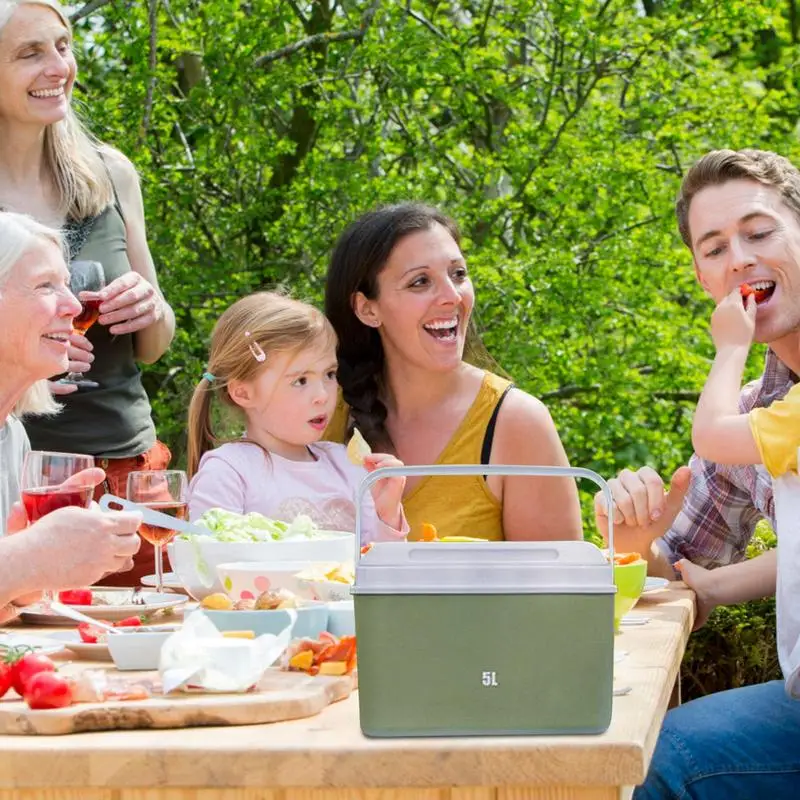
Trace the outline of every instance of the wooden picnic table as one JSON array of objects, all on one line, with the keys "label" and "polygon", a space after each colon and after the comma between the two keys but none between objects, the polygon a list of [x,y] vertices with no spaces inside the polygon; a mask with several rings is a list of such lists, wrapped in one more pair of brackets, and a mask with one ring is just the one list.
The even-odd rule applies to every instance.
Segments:
[{"label": "wooden picnic table", "polygon": [[367,739],[360,733],[356,695],[311,718],[266,725],[168,730],[113,731],[52,737],[30,736],[0,736],[0,800],[606,800],[629,797],[632,787],[644,778],[676,679],[693,620],[693,596],[680,583],[643,597],[633,614],[650,618],[645,626],[623,627],[615,642],[616,651],[628,653],[615,667],[615,687],[632,687],[629,695],[614,697],[612,722],[606,734],[590,736],[492,737],[413,739]]}]

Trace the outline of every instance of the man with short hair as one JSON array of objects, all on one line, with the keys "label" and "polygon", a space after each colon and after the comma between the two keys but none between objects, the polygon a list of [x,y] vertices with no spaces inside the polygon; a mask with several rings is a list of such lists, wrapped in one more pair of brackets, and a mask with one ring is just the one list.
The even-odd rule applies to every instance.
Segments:
[{"label": "man with short hair", "polygon": [[[682,184],[676,208],[681,236],[691,251],[699,282],[717,304],[743,283],[759,285],[755,340],[769,345],[763,375],[741,391],[739,406],[742,413],[783,399],[800,375],[800,173],[787,159],[770,152],[755,150],[709,152],[690,169]],[[668,712],[646,781],[635,793],[636,800],[659,798],[795,798],[800,792],[800,703],[787,697],[782,680],[709,695]],[[771,479],[763,466],[722,466],[693,455],[689,466],[674,473],[668,493],[654,469],[625,470],[611,482],[618,548],[646,553],[650,573],[675,578],[674,564],[683,558],[703,566],[719,566],[743,560],[757,522],[765,516],[775,525]],[[740,566],[743,571],[770,576],[770,580],[744,581],[740,602],[751,598],[747,588],[756,585],[774,590],[776,570],[774,550]],[[601,530],[607,525],[607,511],[599,497],[594,505]]]}]

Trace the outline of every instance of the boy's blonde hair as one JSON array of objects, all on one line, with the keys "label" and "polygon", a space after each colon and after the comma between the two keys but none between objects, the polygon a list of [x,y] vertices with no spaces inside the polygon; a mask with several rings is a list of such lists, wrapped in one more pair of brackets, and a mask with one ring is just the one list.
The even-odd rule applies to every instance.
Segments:
[{"label": "boy's blonde hair", "polygon": [[[31,251],[51,245],[57,247],[63,254],[63,242],[59,232],[41,224],[28,216],[11,212],[0,211],[0,298],[3,293],[14,267],[20,259]],[[47,381],[43,380],[35,383],[27,389],[14,408],[14,413],[20,416],[24,414],[54,414],[62,407],[55,402],[48,388]]]},{"label": "boy's blonde hair", "polygon": [[[76,116],[70,102],[64,119],[45,128],[44,137],[44,165],[52,180],[58,195],[60,210],[66,217],[77,220],[99,215],[113,200],[113,185],[99,150],[100,143],[90,135]],[[72,27],[60,4],[55,0],[0,0],[0,42],[7,24],[20,6],[31,5],[44,7],[53,11],[59,18],[72,40]]]},{"label": "boy's blonde hair", "polygon": [[336,337],[331,325],[322,312],[307,304],[277,293],[261,292],[242,298],[225,311],[216,324],[212,333],[207,370],[208,378],[203,377],[196,386],[189,406],[187,457],[187,472],[191,478],[197,470],[201,457],[220,442],[213,429],[211,415],[213,398],[217,397],[228,406],[239,408],[229,395],[228,388],[231,381],[253,381],[264,369],[269,367],[275,354],[292,353],[314,347],[329,346],[335,350]]}]

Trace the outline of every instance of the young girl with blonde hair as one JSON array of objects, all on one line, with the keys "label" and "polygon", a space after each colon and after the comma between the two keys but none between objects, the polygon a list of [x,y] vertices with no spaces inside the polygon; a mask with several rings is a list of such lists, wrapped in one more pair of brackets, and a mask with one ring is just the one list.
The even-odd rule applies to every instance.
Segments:
[{"label": "young girl with blonde hair", "polygon": [[[352,531],[355,527],[355,490],[367,471],[402,463],[389,454],[365,455],[363,468],[350,462],[344,445],[320,441],[337,404],[336,335],[323,313],[304,303],[277,294],[262,292],[240,299],[221,316],[212,333],[208,369],[194,391],[189,410],[188,455],[190,519],[195,519],[210,508],[218,507],[240,513],[257,512],[289,523],[300,514],[308,515],[321,529]],[[401,477],[379,480],[365,500],[364,541],[401,539],[409,532],[401,502],[406,480]],[[218,401],[243,413],[247,427],[243,438],[220,445],[212,426],[213,401]]]}]

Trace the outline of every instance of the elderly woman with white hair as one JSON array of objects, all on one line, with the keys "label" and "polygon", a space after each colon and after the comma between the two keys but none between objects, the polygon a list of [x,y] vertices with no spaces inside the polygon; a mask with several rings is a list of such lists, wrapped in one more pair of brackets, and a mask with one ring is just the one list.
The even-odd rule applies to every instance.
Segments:
[{"label": "elderly woman with white hair", "polygon": [[[82,372],[95,383],[93,387],[54,383],[50,386],[64,405],[59,418],[31,417],[25,425],[34,449],[86,453],[106,472],[105,490],[125,497],[127,477],[132,470],[165,469],[171,460],[168,448],[157,440],[151,409],[137,363],[153,363],[163,355],[174,337],[175,317],[159,288],[155,267],[147,243],[142,195],[136,170],[128,159],[117,150],[93,139],[80,123],[71,105],[77,70],[70,24],[58,0],[0,0],[0,209],[24,213],[49,226],[63,230],[68,250],[68,262],[95,261],[102,265],[106,285],[100,291],[99,319],[85,334],[70,334],[69,371]],[[106,579],[106,584],[131,583],[154,569],[153,546],[144,543],[133,574]]]},{"label": "elderly woman with white hair", "polygon": [[[0,623],[15,615],[20,607],[31,600],[31,592],[89,585],[107,573],[129,569],[139,548],[138,527],[141,515],[129,513],[104,514],[98,510],[73,507],[56,510],[29,526],[19,499],[19,478],[29,442],[17,415],[22,413],[57,414],[58,408],[47,389],[46,378],[66,369],[72,319],[80,310],[80,304],[68,289],[69,274],[62,255],[60,235],[26,216],[0,211],[0,317],[3,321],[3,334],[0,338],[0,533],[7,534],[0,539]],[[105,474],[98,468],[81,477],[93,484],[101,483]]]}]

